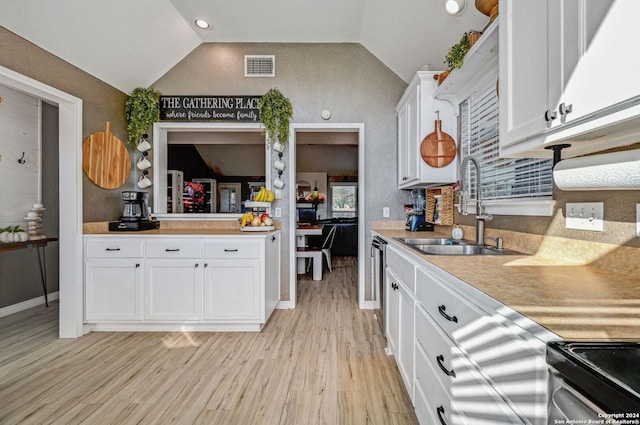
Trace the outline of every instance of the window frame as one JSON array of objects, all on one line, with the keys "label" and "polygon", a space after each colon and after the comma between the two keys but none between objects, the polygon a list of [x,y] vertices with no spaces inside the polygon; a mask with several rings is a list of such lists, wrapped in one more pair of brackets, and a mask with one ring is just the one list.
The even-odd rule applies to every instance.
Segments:
[{"label": "window frame", "polygon": [[[483,199],[483,203],[486,213],[494,215],[540,216],[552,216],[554,212],[556,202],[553,198],[553,184],[552,182],[551,195],[539,196],[529,196],[512,198],[494,199]],[[459,136],[458,157],[458,178],[460,178],[462,171],[461,164],[465,157],[464,154],[466,149],[463,145],[462,134],[463,136],[462,119],[462,104],[475,95],[486,89],[489,84],[497,85],[497,73],[488,72],[485,78],[478,79],[473,85],[471,89],[465,97],[460,99],[458,103],[458,132]],[[476,214],[477,212],[475,196],[469,199],[468,206],[468,210],[469,214]],[[473,169],[470,174],[475,175]],[[469,164],[470,169],[474,168]],[[500,118],[498,109],[498,119]],[[498,145],[499,143],[499,133],[498,135]]]}]

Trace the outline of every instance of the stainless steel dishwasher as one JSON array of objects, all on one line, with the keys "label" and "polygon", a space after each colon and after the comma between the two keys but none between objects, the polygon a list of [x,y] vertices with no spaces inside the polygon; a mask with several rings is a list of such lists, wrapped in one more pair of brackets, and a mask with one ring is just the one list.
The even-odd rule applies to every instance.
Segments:
[{"label": "stainless steel dishwasher", "polygon": [[378,236],[374,236],[372,239],[371,249],[372,279],[372,289],[375,299],[379,300],[379,308],[375,312],[378,321],[383,335],[385,335],[384,301],[384,284],[386,264],[385,253],[387,242],[382,238]]}]

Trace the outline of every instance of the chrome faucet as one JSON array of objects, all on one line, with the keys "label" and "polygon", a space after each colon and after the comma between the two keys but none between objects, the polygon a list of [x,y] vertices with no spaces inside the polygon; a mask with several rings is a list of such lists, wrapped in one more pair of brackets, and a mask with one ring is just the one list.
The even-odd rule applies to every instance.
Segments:
[{"label": "chrome faucet", "polygon": [[485,221],[492,220],[492,216],[485,213],[485,208],[482,202],[481,181],[481,171],[477,160],[472,156],[466,156],[462,162],[461,167],[461,187],[459,212],[463,215],[468,215],[468,198],[471,194],[467,192],[467,187],[469,184],[466,177],[466,169],[469,162],[474,164],[476,171],[476,217],[476,245],[480,246],[484,245],[484,235]]}]

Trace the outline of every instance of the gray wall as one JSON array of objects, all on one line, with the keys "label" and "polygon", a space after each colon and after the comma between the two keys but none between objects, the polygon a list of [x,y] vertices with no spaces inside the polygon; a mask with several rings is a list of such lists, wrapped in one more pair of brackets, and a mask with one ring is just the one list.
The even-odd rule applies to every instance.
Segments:
[{"label": "gray wall", "polygon": [[[83,137],[99,131],[104,131],[106,121],[110,121],[112,132],[121,139],[126,139],[126,123],[123,110],[126,98],[125,94],[18,36],[0,26],[0,65],[82,99],[83,103]],[[0,253],[0,308],[34,298],[42,295],[39,271],[37,267],[35,249],[27,249]],[[55,107],[44,107],[43,129],[48,135],[43,136],[43,202],[47,209],[44,216],[45,232],[56,237],[59,215],[65,213],[64,205],[58,206],[58,156],[57,123]],[[84,222],[116,219],[121,213],[120,190],[101,190],[83,175]],[[58,250],[57,243],[47,247],[48,286],[51,293],[58,290]],[[135,177],[133,173],[126,185],[132,190]]]},{"label": "gray wall", "polygon": [[[366,172],[364,176],[367,187],[376,189],[366,191],[366,233],[371,232],[371,221],[382,219],[382,206],[392,207],[392,219],[404,219],[402,204],[407,200],[407,194],[396,189],[396,118],[394,107],[406,88],[406,84],[360,44],[238,43],[206,43],[197,48],[152,86],[167,95],[260,95],[275,86],[292,101],[294,110],[293,123],[322,123],[321,110],[328,109],[332,112],[331,123],[365,123]],[[244,54],[274,54],[276,58],[276,78],[245,78],[244,76]],[[283,217],[282,300],[289,300],[289,237],[288,233],[289,217]],[[284,211],[288,211],[290,201],[287,196],[277,203]],[[288,148],[284,156],[286,164],[291,164]],[[283,178],[287,181],[291,168],[286,168]]]}]

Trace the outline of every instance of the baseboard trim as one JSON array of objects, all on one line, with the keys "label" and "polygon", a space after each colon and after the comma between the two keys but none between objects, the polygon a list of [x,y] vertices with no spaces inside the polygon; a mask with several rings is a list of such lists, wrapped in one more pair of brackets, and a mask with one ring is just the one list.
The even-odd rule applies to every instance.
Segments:
[{"label": "baseboard trim", "polygon": [[279,301],[276,307],[276,309],[291,309],[291,302],[288,300],[284,300],[286,301]]},{"label": "baseboard trim", "polygon": [[[0,308],[0,317],[4,317],[13,314],[44,304],[45,302],[44,296],[34,298],[19,303],[4,307]],[[48,298],[49,302],[59,299],[59,292],[48,293]]]}]

